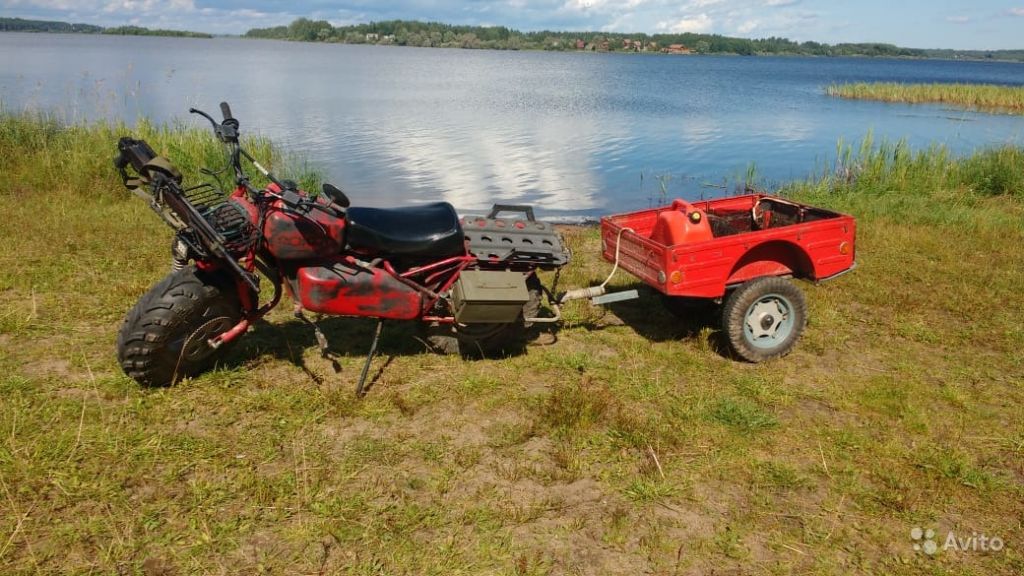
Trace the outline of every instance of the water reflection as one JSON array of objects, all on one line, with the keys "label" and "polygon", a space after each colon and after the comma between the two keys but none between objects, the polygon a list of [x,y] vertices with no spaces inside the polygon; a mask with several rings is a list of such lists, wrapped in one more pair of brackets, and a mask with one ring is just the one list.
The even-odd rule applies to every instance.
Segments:
[{"label": "water reflection", "polygon": [[484,211],[494,202],[532,203],[548,216],[589,216],[644,207],[664,195],[705,196],[723,194],[754,165],[763,182],[803,178],[829,160],[839,139],[855,143],[872,131],[876,140],[905,138],[916,148],[940,141],[960,153],[991,144],[1024,142],[1024,118],[920,107],[831,100],[820,89],[834,80],[1024,82],[1024,65],[983,63],[783,58],[681,58],[650,56],[530,53],[390,48],[218,39],[213,40],[0,34],[0,53],[19,56],[0,60],[0,100],[7,109],[57,109],[71,121],[112,116],[132,121],[142,115],[161,121],[185,121],[190,105],[213,111],[220,100],[229,100],[245,131],[261,132],[316,166],[360,204],[380,206],[447,200],[463,211]]}]

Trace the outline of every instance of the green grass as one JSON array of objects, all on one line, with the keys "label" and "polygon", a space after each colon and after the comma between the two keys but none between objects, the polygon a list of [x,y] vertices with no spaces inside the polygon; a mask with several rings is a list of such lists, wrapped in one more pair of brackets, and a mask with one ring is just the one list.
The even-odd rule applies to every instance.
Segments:
[{"label": "green grass", "polygon": [[949,104],[979,110],[1001,112],[1012,114],[1024,114],[1024,87],[1016,86],[971,84],[939,84],[871,83],[830,84],[825,90],[828,95],[842,98],[918,104],[923,103]]},{"label": "green grass", "polygon": [[[365,400],[351,394],[373,327],[368,321],[332,319],[323,326],[341,361],[340,375],[318,355],[312,332],[289,316],[287,303],[241,342],[224,368],[166,390],[143,390],[119,373],[112,342],[123,315],[138,297],[168,271],[170,231],[138,200],[123,191],[110,163],[121,126],[64,127],[40,118],[0,117],[0,217],[0,551],[0,574],[210,573],[447,574],[791,573],[1018,574],[1024,571],[1021,519],[1024,513],[1024,332],[1020,321],[1024,258],[1024,152],[999,148],[958,160],[939,148],[918,152],[888,144],[839,149],[839,161],[820,177],[787,188],[788,195],[858,216],[858,270],[821,287],[803,283],[812,316],[797,350],[784,359],[754,366],[722,358],[714,324],[680,323],[662,312],[654,295],[605,310],[573,304],[553,345],[531,345],[523,356],[471,362],[423,353],[410,325],[387,327],[376,368],[388,363]],[[138,131],[191,174],[198,163],[216,164],[218,149],[204,131],[142,125]],[[1003,538],[1003,552],[940,553],[932,559],[913,551],[909,533],[914,526]],[[601,242],[594,228],[565,228],[575,259],[562,275],[563,287],[603,280],[610,267],[596,256]],[[286,176],[301,177],[268,142],[252,145]],[[622,274],[613,284],[633,284]]]}]

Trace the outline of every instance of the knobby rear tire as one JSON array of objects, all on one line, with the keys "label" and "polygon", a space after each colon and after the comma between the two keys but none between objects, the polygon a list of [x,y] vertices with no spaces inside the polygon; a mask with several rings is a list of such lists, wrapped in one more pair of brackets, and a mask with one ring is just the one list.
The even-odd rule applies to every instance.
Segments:
[{"label": "knobby rear tire", "polygon": [[522,349],[526,339],[528,329],[532,328],[532,324],[523,319],[536,317],[541,307],[542,288],[536,276],[531,276],[527,281],[529,298],[518,318],[511,323],[453,324],[432,323],[423,325],[421,334],[424,340],[435,353],[457,355],[471,358],[492,357],[513,354]]},{"label": "knobby rear tire", "polygon": [[155,387],[169,386],[184,378],[198,375],[214,366],[226,353],[230,343],[213,350],[206,342],[210,338],[232,327],[241,319],[242,313],[240,302],[233,282],[221,274],[203,272],[191,265],[170,274],[152,288],[139,300],[126,317],[117,337],[117,354],[120,365],[127,375],[144,386]]}]

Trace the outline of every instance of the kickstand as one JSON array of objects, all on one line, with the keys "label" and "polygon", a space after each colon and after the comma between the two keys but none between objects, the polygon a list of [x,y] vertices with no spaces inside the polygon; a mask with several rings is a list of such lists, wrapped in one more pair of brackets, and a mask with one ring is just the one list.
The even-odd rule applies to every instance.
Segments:
[{"label": "kickstand", "polygon": [[383,326],[383,320],[378,320],[373,340],[359,379],[356,389],[356,396],[362,397],[366,394],[365,383],[371,363],[376,353]]}]

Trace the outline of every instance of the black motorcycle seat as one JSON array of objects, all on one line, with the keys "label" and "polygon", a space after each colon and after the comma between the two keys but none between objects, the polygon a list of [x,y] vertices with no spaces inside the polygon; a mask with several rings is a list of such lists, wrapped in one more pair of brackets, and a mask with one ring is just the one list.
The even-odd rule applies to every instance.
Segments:
[{"label": "black motorcycle seat", "polygon": [[454,208],[447,201],[422,205],[388,209],[361,207],[350,207],[347,211],[347,236],[349,246],[356,250],[384,255],[448,257],[465,253],[465,239],[458,216]]}]

